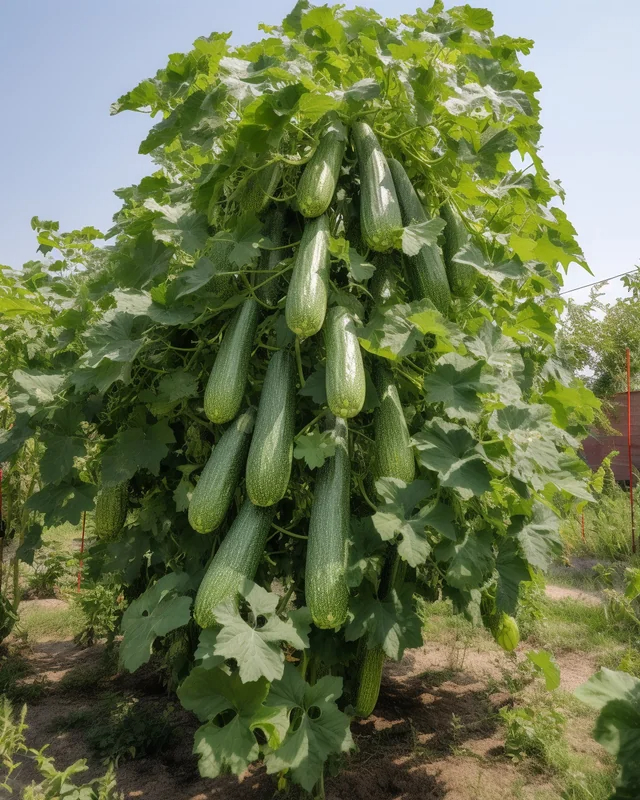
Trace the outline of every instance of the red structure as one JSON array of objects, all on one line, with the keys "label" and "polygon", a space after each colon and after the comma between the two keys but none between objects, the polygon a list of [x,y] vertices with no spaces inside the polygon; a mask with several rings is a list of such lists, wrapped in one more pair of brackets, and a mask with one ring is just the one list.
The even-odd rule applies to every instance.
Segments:
[{"label": "red structure", "polygon": [[608,417],[615,434],[606,434],[595,429],[583,443],[586,461],[594,471],[599,467],[603,459],[613,450],[620,452],[612,461],[612,467],[616,481],[628,484],[629,480],[629,438],[627,432],[629,426],[631,433],[631,446],[630,455],[633,466],[640,470],[640,391],[629,392],[630,424],[628,427],[627,392],[618,393],[608,400],[612,408],[608,411]]}]

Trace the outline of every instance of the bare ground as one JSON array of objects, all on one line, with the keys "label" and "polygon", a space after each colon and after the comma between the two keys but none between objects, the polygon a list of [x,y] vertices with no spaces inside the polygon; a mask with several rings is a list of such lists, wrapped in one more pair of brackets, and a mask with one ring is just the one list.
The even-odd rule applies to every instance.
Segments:
[{"label": "bare ground", "polygon": [[[515,797],[515,786],[521,784],[522,772],[504,756],[504,740],[496,712],[513,701],[508,693],[497,688],[506,671],[514,670],[514,661],[498,650],[468,649],[454,651],[456,647],[428,641],[422,648],[408,652],[402,662],[387,664],[377,708],[370,718],[352,725],[357,751],[348,758],[339,777],[327,779],[327,800],[490,800]],[[91,753],[81,729],[72,728],[56,733],[56,722],[75,712],[94,713],[100,695],[108,691],[135,697],[151,710],[173,703],[176,731],[170,747],[161,756],[122,762],[118,768],[118,784],[125,797],[147,800],[265,800],[274,796],[274,781],[261,769],[250,770],[241,782],[229,776],[215,781],[200,779],[191,748],[197,721],[166,695],[156,677],[149,673],[105,677],[100,671],[103,648],[81,649],[69,640],[39,642],[25,649],[25,656],[38,675],[51,684],[43,700],[30,705],[28,716],[28,744],[38,748],[50,742],[49,752],[61,768],[80,758],[89,758],[89,777],[99,775],[105,768]],[[559,657],[564,688],[570,690],[587,679],[595,666],[582,654],[568,653]],[[590,722],[571,726],[571,746],[596,758],[598,753],[589,735]],[[543,786],[542,779],[528,774],[526,786],[518,788],[518,797],[528,800]],[[24,765],[17,780],[23,786],[36,776]],[[40,604],[60,601],[32,601]]]}]

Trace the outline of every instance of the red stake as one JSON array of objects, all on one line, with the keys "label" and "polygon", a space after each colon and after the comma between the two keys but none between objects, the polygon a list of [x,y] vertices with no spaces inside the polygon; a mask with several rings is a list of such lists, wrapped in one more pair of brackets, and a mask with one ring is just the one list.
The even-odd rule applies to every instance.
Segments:
[{"label": "red stake", "polygon": [[585,540],[585,520],[584,513],[582,513],[581,516],[581,529],[583,543]]},{"label": "red stake", "polygon": [[631,532],[632,538],[632,553],[636,553],[635,527],[634,514],[633,483],[632,443],[631,432],[631,383],[630,378],[631,374],[630,363],[630,349],[626,347],[627,392],[627,422],[628,444],[628,458],[630,489]]},{"label": "red stake", "polygon": [[82,556],[84,551],[85,534],[86,518],[86,512],[83,512],[82,535],[81,539],[80,558],[79,567],[77,575],[77,592],[80,593],[81,581],[81,577],[83,565],[83,560]]}]

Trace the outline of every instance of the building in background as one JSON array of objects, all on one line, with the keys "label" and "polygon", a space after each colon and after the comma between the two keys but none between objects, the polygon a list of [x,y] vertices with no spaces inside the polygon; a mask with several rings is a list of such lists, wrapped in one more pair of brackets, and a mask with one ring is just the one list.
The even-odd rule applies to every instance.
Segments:
[{"label": "building in background", "polygon": [[[582,443],[586,460],[590,467],[595,471],[601,464],[603,459],[613,451],[618,451],[618,455],[613,459],[611,465],[616,481],[627,484],[629,480],[627,425],[627,395],[625,391],[615,395],[609,400],[610,408],[607,413],[611,426],[616,433],[608,433],[597,430],[592,431],[591,435]],[[631,391],[631,452],[633,466],[640,471],[640,391]]]}]

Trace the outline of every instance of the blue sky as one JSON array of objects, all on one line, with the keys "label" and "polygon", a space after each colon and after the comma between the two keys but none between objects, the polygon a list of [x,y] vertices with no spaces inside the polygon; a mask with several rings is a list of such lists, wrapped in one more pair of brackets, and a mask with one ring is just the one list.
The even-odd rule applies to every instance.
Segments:
[{"label": "blue sky", "polygon": [[[36,256],[31,216],[60,220],[63,231],[92,224],[105,231],[119,203],[112,190],[136,182],[152,168],[149,159],[136,152],[152,121],[148,116],[131,112],[109,117],[109,103],[164,65],[169,52],[185,52],[196,37],[216,31],[233,31],[235,43],[258,39],[257,22],[277,23],[290,9],[294,0],[237,0],[231,2],[188,0],[176,6],[175,0],[113,0],[106,2],[31,0],[6,0],[0,7],[0,73],[3,77],[0,135],[0,264],[16,266]],[[491,8],[498,32],[534,38],[537,47],[524,62],[542,81],[543,158],[552,176],[561,180],[567,192],[565,209],[574,224],[596,280],[631,269],[640,261],[640,161],[635,151],[640,119],[637,87],[640,59],[636,38],[640,22],[640,1],[620,0],[610,8],[599,0],[478,0],[471,4]],[[383,15],[394,16],[415,10],[416,0],[366,0]],[[570,269],[566,289],[594,280],[577,267]],[[613,281],[605,292],[609,299],[623,292],[619,281]],[[588,292],[581,291],[570,296],[583,300]]]}]

